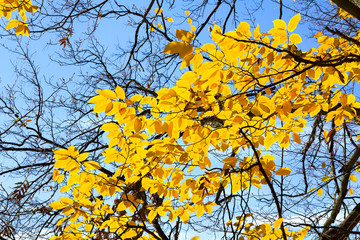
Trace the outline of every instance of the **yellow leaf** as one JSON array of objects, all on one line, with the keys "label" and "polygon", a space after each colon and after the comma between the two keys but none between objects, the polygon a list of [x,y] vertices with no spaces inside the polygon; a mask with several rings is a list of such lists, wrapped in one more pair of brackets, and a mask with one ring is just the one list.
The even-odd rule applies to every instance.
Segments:
[{"label": "yellow leaf", "polygon": [[355,103],[355,96],[353,94],[349,94],[347,100],[347,105],[351,105],[351,104]]},{"label": "yellow leaf", "polygon": [[97,90],[98,93],[102,96],[109,99],[117,99],[117,97],[116,93],[108,89],[104,89],[106,90]]},{"label": "yellow leaf", "polygon": [[177,29],[176,31],[175,29],[176,36],[178,39],[186,42],[189,43],[192,41],[195,36],[195,34],[191,32],[181,29]]},{"label": "yellow leaf", "polygon": [[4,11],[3,13],[6,19],[7,17],[8,21],[11,17],[11,11]]},{"label": "yellow leaf", "polygon": [[26,5],[25,6],[26,11],[32,13],[36,12],[39,8],[40,7],[34,6],[30,6],[30,7]]},{"label": "yellow leaf", "polygon": [[192,25],[191,28],[191,29],[194,33],[196,31],[196,27]]},{"label": "yellow leaf", "polygon": [[77,158],[79,154],[79,152],[75,146],[71,145],[72,146],[69,146],[68,150],[69,156],[74,157],[72,158]]},{"label": "yellow leaf", "polygon": [[27,24],[21,24],[23,25],[19,25],[16,29],[15,31],[16,35],[20,35],[29,36],[29,30]]},{"label": "yellow leaf", "polygon": [[6,27],[6,30],[8,30],[16,27],[22,24],[23,24],[23,22],[13,19],[15,20],[12,20],[8,21],[8,23]]},{"label": "yellow leaf", "polygon": [[236,30],[237,34],[241,36],[245,36],[246,38],[250,38],[251,36],[250,25],[246,22],[240,22],[240,23],[237,28]]},{"label": "yellow leaf", "polygon": [[322,176],[321,182],[326,182],[334,178],[328,176],[324,176],[323,178]]},{"label": "yellow leaf", "polygon": [[[259,25],[257,25],[257,26],[253,32],[253,37],[258,40],[260,39],[261,33],[260,35]],[[269,89],[268,87],[267,89]]]},{"label": "yellow leaf", "polygon": [[283,218],[281,218],[277,219],[274,223],[273,226],[274,230],[275,228],[279,228],[281,225],[283,221]]},{"label": "yellow leaf", "polygon": [[56,181],[57,177],[58,179],[59,174],[59,170],[54,170],[52,175],[53,181]]},{"label": "yellow leaf", "polygon": [[67,149],[57,149],[59,150],[55,150],[53,151],[55,155],[65,155],[65,156],[69,155],[69,153]]},{"label": "yellow leaf", "polygon": [[58,160],[57,160],[54,165],[54,168],[65,168],[65,167],[69,162],[70,160],[71,162],[71,159],[67,159],[61,160],[62,159]]},{"label": "yellow leaf", "polygon": [[157,215],[157,211],[155,210],[151,210],[153,211],[150,211],[149,215],[148,213],[148,218],[149,222],[152,222],[155,218]]},{"label": "yellow leaf", "polygon": [[213,209],[213,207],[212,206],[217,204],[213,203],[209,203],[211,204],[207,204],[203,207],[205,207],[205,211],[209,214],[211,214]]},{"label": "yellow leaf", "polygon": [[113,108],[113,102],[109,102],[106,107],[105,109],[105,113],[109,113]]},{"label": "yellow leaf", "polygon": [[285,21],[284,21],[280,19],[277,19],[273,21],[274,27],[274,28],[279,29],[286,30],[287,27]]},{"label": "yellow leaf", "polygon": [[300,36],[301,35],[295,34],[291,34],[289,40],[292,44],[297,44],[302,42],[302,40]]},{"label": "yellow leaf", "polygon": [[92,230],[93,226],[93,224],[85,224],[85,229],[88,233],[89,232]]},{"label": "yellow leaf", "polygon": [[100,95],[97,95],[93,97],[87,102],[90,103],[97,103],[108,99]]},{"label": "yellow leaf", "polygon": [[78,220],[79,214],[79,210],[75,210],[75,211],[70,217],[70,222],[72,222],[72,223],[76,222],[77,218]]},{"label": "yellow leaf", "polygon": [[168,17],[165,19],[169,22],[174,22],[172,18],[170,17]]},{"label": "yellow leaf", "polygon": [[190,11],[186,10],[184,13],[186,14],[184,15],[190,15]]},{"label": "yellow leaf", "polygon": [[315,187],[311,189],[307,192],[309,193],[312,192],[317,188]]},{"label": "yellow leaf", "polygon": [[192,53],[193,49],[194,48],[190,45],[186,43],[179,41],[174,41],[167,44],[167,45],[164,50],[164,53],[171,54],[179,54],[179,58],[182,59],[186,56]]},{"label": "yellow leaf", "polygon": [[353,189],[351,187],[349,190],[349,194],[352,195],[353,195]]},{"label": "yellow leaf", "polygon": [[163,10],[162,8],[158,9],[159,8],[155,8],[154,10],[157,15],[161,15]]},{"label": "yellow leaf", "polygon": [[159,29],[163,29],[163,28],[162,24],[159,23],[157,24]]},{"label": "yellow leaf", "polygon": [[67,205],[62,203],[63,202],[58,201],[54,201],[56,202],[52,202],[52,203],[48,205],[51,207],[55,210],[57,210],[65,208]]},{"label": "yellow leaf", "polygon": [[193,237],[189,240],[197,240],[201,237],[198,236],[194,236],[196,237]]},{"label": "yellow leaf", "polygon": [[190,54],[186,56],[185,56],[181,64],[180,69],[186,68],[187,67],[191,64],[192,60],[193,59],[195,55],[194,54]]},{"label": "yellow leaf", "polygon": [[62,212],[65,216],[67,216],[73,213],[74,211],[74,207],[73,206],[69,206],[65,208]]},{"label": "yellow leaf", "polygon": [[134,237],[138,235],[138,234],[135,230],[131,229],[129,230],[128,230],[123,234],[121,235],[122,239],[135,239]]},{"label": "yellow leaf", "polygon": [[318,196],[322,196],[323,192],[322,188],[320,188],[320,190],[319,188],[317,192]]},{"label": "yellow leaf", "polygon": [[88,158],[89,153],[84,153],[80,154],[77,158],[77,161],[81,162],[85,160],[86,160],[87,156]]},{"label": "yellow leaf", "polygon": [[136,118],[134,122],[134,129],[137,134],[142,128],[142,121],[140,119]]},{"label": "yellow leaf", "polygon": [[189,212],[186,210],[184,210],[183,214],[180,215],[180,218],[183,223],[187,223],[188,222],[190,215],[189,217]]},{"label": "yellow leaf", "polygon": [[83,165],[84,165],[86,170],[88,170],[101,169],[101,167],[97,162],[93,161],[86,161],[88,162],[84,162]]},{"label": "yellow leaf", "polygon": [[229,157],[224,159],[221,161],[232,166],[235,166],[237,162],[237,158],[233,157]]},{"label": "yellow leaf", "polygon": [[68,205],[72,205],[73,204],[73,200],[67,197],[60,197],[60,201],[64,204]]},{"label": "yellow leaf", "polygon": [[357,177],[355,175],[351,174],[350,176],[350,180],[353,182],[357,182]]},{"label": "yellow leaf", "polygon": [[60,175],[56,178],[56,182],[59,183],[60,183],[64,180],[65,176],[62,174]]},{"label": "yellow leaf", "polygon": [[20,12],[22,13],[19,12],[21,18],[21,20],[26,21],[27,19],[27,17],[24,12]]},{"label": "yellow leaf", "polygon": [[117,98],[122,99],[126,98],[125,97],[125,93],[124,91],[120,86],[116,86],[115,91],[115,92],[117,96]]},{"label": "yellow leaf", "polygon": [[72,187],[67,185],[62,187],[61,186],[60,192],[66,192],[70,190],[71,188]]},{"label": "yellow leaf", "polygon": [[189,25],[193,24],[192,23],[192,19],[191,18],[187,18],[189,19],[187,20]]},{"label": "yellow leaf", "polygon": [[286,167],[282,167],[278,169],[275,174],[278,175],[288,175],[290,174],[292,170],[290,168]]},{"label": "yellow leaf", "polygon": [[296,143],[301,144],[301,139],[299,135],[297,133],[293,132],[292,135],[293,133],[293,138]]},{"label": "yellow leaf", "polygon": [[301,19],[301,16],[299,12],[298,14],[292,17],[289,22],[288,27],[288,31],[291,32],[295,30],[298,24]]}]

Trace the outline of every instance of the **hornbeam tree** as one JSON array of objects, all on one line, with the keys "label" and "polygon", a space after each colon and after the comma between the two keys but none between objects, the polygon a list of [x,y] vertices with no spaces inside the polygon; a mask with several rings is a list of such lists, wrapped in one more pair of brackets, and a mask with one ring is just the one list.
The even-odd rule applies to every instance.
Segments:
[{"label": "hornbeam tree", "polygon": [[[0,0],[1,22],[1,48],[2,62],[0,104],[0,240],[78,239],[221,239],[290,238],[353,239],[358,233],[359,195],[357,191],[359,116],[358,73],[359,20],[355,6],[348,5],[357,1],[261,1],[211,0],[207,1],[153,0],[146,1],[76,0],[56,1]],[[263,20],[258,28],[257,22],[264,19],[270,20],[278,18],[267,33],[260,33],[270,28]],[[319,33],[310,38],[304,29]],[[14,63],[13,72],[6,63],[8,59]]]},{"label": "hornbeam tree", "polygon": [[354,37],[332,37],[319,33],[314,36],[317,42],[310,50],[298,49],[303,38],[295,31],[301,17],[298,13],[287,22],[279,19],[273,21],[274,28],[263,33],[258,26],[253,30],[247,22],[241,22],[235,30],[225,32],[217,25],[212,26],[211,43],[195,44],[195,29],[189,17],[190,30],[176,29],[176,39],[165,46],[164,54],[177,54],[182,61],[180,68],[187,68],[174,86],[162,88],[151,95],[137,94],[128,97],[126,87],[117,86],[113,89],[101,89],[88,103],[94,104],[94,113],[112,117],[101,128],[109,140],[101,161],[93,161],[87,151],[79,151],[76,146],[55,150],[53,180],[62,185],[60,192],[64,195],[50,205],[54,211],[61,211],[63,216],[58,223],[59,231],[51,240],[62,239],[199,239],[208,232],[215,234],[215,239],[303,239],[307,236],[325,239],[344,239],[358,233],[356,227],[359,221],[359,203],[356,184],[360,153],[358,124],[360,112],[358,97],[360,77],[360,34]]}]

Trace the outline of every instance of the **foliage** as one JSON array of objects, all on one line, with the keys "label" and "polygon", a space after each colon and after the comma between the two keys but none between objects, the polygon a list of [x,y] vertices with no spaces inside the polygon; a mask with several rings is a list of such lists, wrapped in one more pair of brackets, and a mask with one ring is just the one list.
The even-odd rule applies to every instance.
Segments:
[{"label": "foliage", "polygon": [[[9,29],[16,28],[15,31],[16,35],[22,35],[29,36],[29,30],[28,26],[25,21],[27,20],[26,12],[31,13],[35,13],[38,9],[38,7],[33,5],[31,0],[2,0],[0,3],[0,17],[2,16],[11,21],[8,21],[6,29]],[[10,20],[12,13],[14,12],[17,11],[21,18],[21,21],[20,21],[16,19]]]},{"label": "foliage", "polygon": [[[168,54],[177,54],[182,61],[181,68],[189,68],[172,87],[159,89],[154,96],[138,94],[128,97],[124,88],[98,90],[98,95],[90,99],[89,103],[95,103],[94,112],[114,117],[100,128],[108,134],[109,144],[102,154],[104,158],[100,163],[88,159],[88,153],[81,152],[74,146],[54,151],[56,161],[53,179],[59,183],[64,179],[64,175],[69,175],[67,182],[60,190],[70,195],[50,204],[54,211],[61,210],[64,216],[58,223],[63,229],[61,234],[50,239],[166,239],[177,238],[178,225],[194,222],[196,218],[211,222],[214,209],[222,209],[227,213],[224,233],[228,232],[237,239],[277,239],[281,238],[304,239],[309,227],[291,228],[291,222],[284,221],[283,210],[275,182],[293,181],[298,177],[291,172],[296,163],[286,158],[279,162],[271,151],[280,147],[281,151],[306,141],[300,134],[306,130],[308,122],[321,118],[333,123],[330,132],[324,131],[324,138],[327,143],[333,141],[334,133],[359,120],[360,103],[353,94],[345,93],[343,86],[359,83],[359,46],[360,34],[350,42],[346,39],[327,36],[321,33],[315,35],[319,46],[306,51],[299,50],[297,45],[302,42],[300,35],[294,32],[301,15],[297,14],[287,23],[280,19],[273,21],[274,28],[263,34],[257,26],[253,31],[248,23],[241,21],[236,30],[223,33],[219,25],[214,25],[211,32],[213,42],[194,47],[193,40],[196,36],[192,31],[176,30],[177,41],[170,42],[163,51]],[[260,216],[253,216],[263,222],[256,225],[248,218],[253,215],[250,207],[244,211],[226,209],[231,202],[240,201],[244,191],[254,191],[253,187],[261,189],[268,188],[276,207],[275,222],[268,222]],[[324,187],[333,183],[335,177],[322,176],[322,183],[309,190],[305,184],[297,186],[303,197],[311,197],[316,189],[320,199]],[[357,166],[355,162],[345,164],[343,179],[350,178],[356,182],[356,176],[348,174]],[[171,230],[165,232],[161,226],[169,224]],[[359,140],[358,133],[349,137]],[[115,172],[103,171],[113,167]]]}]

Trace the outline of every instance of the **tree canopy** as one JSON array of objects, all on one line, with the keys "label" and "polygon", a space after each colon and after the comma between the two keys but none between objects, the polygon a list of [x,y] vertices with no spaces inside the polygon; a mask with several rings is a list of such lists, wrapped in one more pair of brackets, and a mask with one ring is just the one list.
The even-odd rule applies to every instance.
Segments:
[{"label": "tree canopy", "polygon": [[[14,218],[14,213],[5,207],[11,204],[25,210],[18,220],[18,224],[37,219],[36,214],[47,216],[47,220],[30,226],[43,232],[56,227],[55,233],[40,235],[35,238],[66,239],[202,239],[210,236],[216,239],[345,239],[356,235],[360,208],[357,179],[359,169],[360,145],[359,119],[360,113],[359,89],[360,75],[360,34],[358,20],[347,12],[329,3],[337,12],[338,26],[325,26],[323,31],[315,34],[309,48],[300,48],[305,35],[298,30],[303,17],[302,13],[293,13],[290,20],[274,19],[270,30],[264,31],[261,26],[251,22],[234,20],[229,26],[227,22],[235,11],[236,2],[217,1],[202,24],[194,16],[208,7],[207,2],[179,13],[185,22],[180,28],[167,28],[176,18],[168,13],[177,3],[152,1],[143,11],[114,2],[119,9],[104,7],[108,3],[77,2],[60,10],[56,4],[38,8],[29,1],[25,4],[21,1],[3,5],[9,10],[3,11],[6,18],[10,19],[9,12],[18,11],[23,21],[14,19],[7,22],[7,29],[15,28],[15,35],[31,36],[33,31],[41,39],[41,34],[55,30],[61,33],[57,46],[63,47],[63,56],[55,61],[67,65],[94,66],[94,71],[81,73],[85,81],[78,84],[77,93],[72,89],[72,78],[55,83],[48,81],[53,90],[50,95],[44,94],[35,65],[26,49],[19,44],[20,51],[30,67],[30,72],[19,71],[19,75],[31,82],[38,93],[36,100],[22,96],[30,102],[27,112],[15,107],[15,99],[2,97],[2,112],[13,118],[10,127],[3,130],[1,141],[2,152],[33,152],[46,161],[23,164],[15,159],[19,165],[2,171],[0,175],[20,171],[20,176],[25,176],[1,202],[5,212]],[[104,50],[90,30],[98,28],[97,21],[107,17],[141,17],[135,24],[135,37],[126,53],[123,66],[114,66],[104,55]],[[73,22],[80,16],[86,16],[89,22],[89,48],[83,48],[83,39],[73,42]],[[3,220],[1,237],[18,238],[14,221]],[[231,7],[227,16],[220,24],[209,22],[222,3]],[[38,11],[41,25],[28,26],[25,10],[31,13]],[[28,200],[39,193],[39,189],[53,185],[50,196],[39,197],[38,202]],[[67,110],[69,114],[65,122],[59,121],[56,116]],[[209,24],[209,40],[198,37]],[[280,0],[280,19],[286,5]],[[54,10],[59,15],[54,15],[42,9]],[[44,118],[45,109],[51,113]],[[70,28],[65,19],[71,19]],[[179,74],[174,81],[168,79]],[[149,51],[142,46],[151,46]]]}]

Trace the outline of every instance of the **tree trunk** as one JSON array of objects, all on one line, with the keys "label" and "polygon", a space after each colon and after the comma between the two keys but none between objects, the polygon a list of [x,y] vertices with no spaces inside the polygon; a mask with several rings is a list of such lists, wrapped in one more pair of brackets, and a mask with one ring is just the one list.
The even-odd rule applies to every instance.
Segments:
[{"label": "tree trunk", "polygon": [[360,20],[360,0],[333,0],[333,1],[335,4],[349,13],[359,20]]}]

